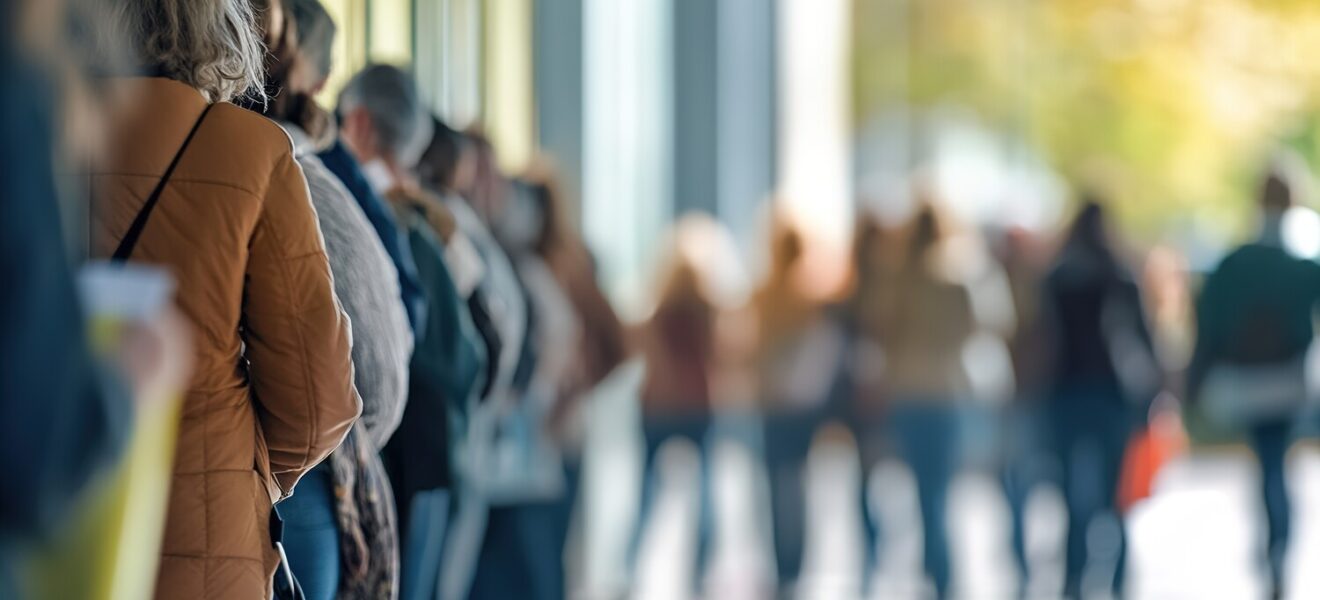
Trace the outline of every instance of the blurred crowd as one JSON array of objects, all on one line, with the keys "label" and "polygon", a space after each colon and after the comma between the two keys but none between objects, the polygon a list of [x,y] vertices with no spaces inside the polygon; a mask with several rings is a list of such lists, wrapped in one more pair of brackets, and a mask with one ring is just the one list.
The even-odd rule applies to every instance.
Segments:
[{"label": "blurred crowd", "polygon": [[[1104,569],[1104,593],[1124,595],[1125,514],[1150,493],[1157,468],[1183,445],[1180,416],[1189,406],[1214,429],[1247,442],[1262,472],[1262,574],[1276,598],[1283,593],[1291,514],[1284,462],[1308,396],[1306,361],[1320,288],[1320,266],[1287,251],[1282,228],[1302,189],[1297,171],[1281,161],[1261,178],[1258,233],[1194,284],[1185,259],[1166,246],[1139,253],[1121,237],[1102,197],[1082,189],[1065,231],[992,230],[951,218],[937,192],[918,185],[914,215],[899,225],[859,213],[846,290],[818,290],[804,260],[811,239],[782,217],[768,228],[765,271],[746,299],[725,293],[720,223],[696,214],[676,223],[645,319],[628,325],[615,313],[548,163],[516,175],[501,172],[492,143],[478,130],[457,131],[427,108],[407,68],[377,64],[356,73],[329,107],[315,101],[331,71],[336,25],[317,0],[9,0],[0,69],[3,264],[0,449],[0,596],[8,598],[561,598],[571,594],[588,412],[602,394],[638,400],[644,471],[641,502],[623,561],[632,573],[655,499],[659,449],[674,438],[688,438],[701,455],[694,592],[705,576],[717,518],[709,472],[718,414],[740,411],[757,431],[737,437],[763,461],[777,590],[789,595],[803,572],[808,454],[829,423],[847,426],[866,475],[883,460],[899,460],[911,470],[919,498],[922,562],[931,596],[949,597],[955,584],[946,516],[952,479],[969,467],[996,473],[1009,507],[1020,581],[1029,576],[1022,519],[1028,495],[1039,485],[1057,486],[1068,509],[1063,597],[1082,598],[1087,570]],[[886,541],[867,484],[856,500],[865,530],[864,596]],[[139,479],[165,456],[159,490]]]}]

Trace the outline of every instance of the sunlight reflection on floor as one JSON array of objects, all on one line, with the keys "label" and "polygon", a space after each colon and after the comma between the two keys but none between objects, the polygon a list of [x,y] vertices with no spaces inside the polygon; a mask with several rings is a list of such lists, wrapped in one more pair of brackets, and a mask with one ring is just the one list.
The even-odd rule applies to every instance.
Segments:
[{"label": "sunlight reflection on floor", "polygon": [[[1256,549],[1255,467],[1244,452],[1202,453],[1173,463],[1160,476],[1155,497],[1134,509],[1128,520],[1131,543],[1129,589],[1132,598],[1163,600],[1260,597],[1253,559]],[[738,443],[719,444],[715,459],[717,531],[704,597],[731,600],[771,598],[772,564],[764,535],[769,523],[763,503],[764,477],[754,456]],[[854,491],[858,481],[857,462],[850,446],[817,446],[809,470],[809,536],[804,579],[798,589],[799,597],[824,600],[857,598],[862,538]],[[960,477],[953,488],[949,517],[954,542],[955,586],[960,598],[1010,598],[1016,585],[1008,548],[1007,509],[994,478],[970,472]],[[697,598],[689,585],[695,514],[695,458],[692,446],[674,446],[663,453],[666,464],[656,512],[645,530],[635,598],[649,600]],[[923,585],[919,572],[921,542],[911,476],[901,464],[887,462],[876,469],[871,486],[885,531],[879,573],[873,589],[875,598],[920,598]],[[1030,598],[1055,598],[1062,578],[1060,558],[1064,525],[1061,498],[1053,489],[1040,488],[1028,504],[1028,547],[1035,574],[1028,588]],[[1295,451],[1290,469],[1294,477],[1294,565],[1315,564],[1320,555],[1320,527],[1306,508],[1320,500],[1320,453],[1309,449]],[[1320,598],[1320,573],[1294,567],[1290,583],[1290,598]]]}]

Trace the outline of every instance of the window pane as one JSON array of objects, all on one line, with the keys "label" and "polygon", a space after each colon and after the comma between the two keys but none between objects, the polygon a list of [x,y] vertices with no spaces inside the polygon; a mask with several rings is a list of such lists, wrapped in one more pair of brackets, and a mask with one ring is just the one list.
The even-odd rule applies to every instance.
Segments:
[{"label": "window pane", "polygon": [[334,46],[332,71],[326,86],[317,99],[323,106],[334,107],[337,95],[349,78],[366,63],[366,0],[321,0],[323,4],[337,25],[337,33]]},{"label": "window pane", "polygon": [[370,47],[369,55],[372,61],[403,65],[413,62],[413,17],[412,0],[371,0],[369,5],[370,15]]}]

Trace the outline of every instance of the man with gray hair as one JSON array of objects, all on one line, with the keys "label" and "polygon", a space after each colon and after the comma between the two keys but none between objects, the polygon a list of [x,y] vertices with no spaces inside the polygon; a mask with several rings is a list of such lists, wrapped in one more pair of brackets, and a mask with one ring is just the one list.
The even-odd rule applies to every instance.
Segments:
[{"label": "man with gray hair", "polygon": [[[474,398],[490,345],[464,333],[464,318],[471,323],[464,290],[475,286],[482,274],[479,260],[461,233],[437,224],[449,218],[440,200],[426,195],[416,182],[414,167],[431,139],[433,124],[408,73],[394,66],[372,65],[355,75],[342,91],[339,103],[344,144],[361,164],[369,189],[392,204],[417,263],[428,315],[426,328],[419,332],[411,367],[410,394],[403,421],[382,452],[394,494],[402,534],[400,600],[467,598],[465,583],[473,569],[463,558],[480,553],[464,544],[454,551],[451,518],[465,534],[460,539],[480,539],[485,520],[485,505],[474,501],[457,502],[453,468],[460,460],[456,455],[468,428],[462,415],[453,411]],[[442,588],[458,587],[452,594]]]},{"label": "man with gray hair", "polygon": [[340,94],[339,109],[344,140],[350,151],[360,162],[368,182],[377,194],[384,194],[398,187],[411,187],[415,185],[413,170],[431,140],[433,129],[432,121],[418,94],[415,82],[410,74],[393,65],[375,64],[367,67],[352,78]]},{"label": "man with gray hair", "polygon": [[[367,182],[358,163],[349,152],[342,139],[337,136],[332,146],[321,152],[319,156],[324,164],[348,189],[371,223],[398,271],[401,293],[415,337],[420,337],[425,327],[425,300],[413,254],[392,212]],[[333,67],[333,47],[337,26],[319,0],[292,0],[290,11],[300,34],[299,39],[298,56],[292,77],[301,79],[302,89],[323,90]]]},{"label": "man with gray hair", "polygon": [[[523,363],[523,349],[529,326],[526,295],[514,266],[480,217],[459,199],[441,199],[422,189],[414,168],[431,143],[435,125],[410,74],[394,66],[372,65],[356,75],[341,93],[339,107],[345,143],[360,162],[372,188],[401,207],[400,222],[431,228],[427,236],[443,241],[438,266],[424,243],[415,240],[413,248],[432,302],[439,296],[457,293],[460,306],[454,307],[472,321],[481,336],[487,366],[483,390],[411,396],[402,426],[385,451],[386,463],[395,467],[391,473],[404,537],[402,598],[467,599],[485,534],[489,493],[502,482],[493,473],[503,471],[493,462],[497,415],[520,396],[516,376]],[[454,471],[447,486],[419,474],[420,466],[444,432],[436,430],[436,421],[420,417],[437,399],[466,407],[452,419],[463,419],[463,426],[451,428],[450,449]],[[452,364],[437,365],[431,374],[426,359],[449,351],[460,331],[442,329],[437,320],[455,314],[433,302],[428,319],[438,323],[422,335],[413,362],[414,390],[424,382],[441,380],[454,370]],[[452,280],[445,291],[432,286],[440,279]],[[479,395],[486,401],[470,405]],[[431,354],[430,343],[441,347]],[[435,543],[443,545],[437,555]]]}]

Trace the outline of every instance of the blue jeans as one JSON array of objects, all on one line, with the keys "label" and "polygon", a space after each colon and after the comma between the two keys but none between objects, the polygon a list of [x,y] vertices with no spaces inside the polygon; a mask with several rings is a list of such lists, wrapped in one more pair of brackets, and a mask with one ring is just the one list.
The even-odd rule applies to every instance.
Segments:
[{"label": "blue jeans", "polygon": [[659,482],[656,461],[659,450],[663,444],[673,438],[685,438],[699,448],[699,475],[697,541],[694,575],[698,580],[703,576],[713,528],[713,503],[711,495],[709,448],[708,439],[710,428],[710,418],[704,415],[686,416],[647,417],[643,427],[645,442],[645,451],[640,502],[629,544],[626,560],[629,570],[634,575],[644,530],[653,510]]},{"label": "blue jeans", "polygon": [[1072,598],[1080,596],[1082,579],[1089,561],[1088,529],[1097,518],[1109,515],[1117,524],[1113,560],[1115,564],[1110,588],[1113,593],[1121,594],[1125,578],[1127,544],[1125,527],[1117,503],[1124,455],[1136,423],[1132,408],[1125,403],[1121,391],[1104,386],[1075,388],[1059,395],[1050,408],[1056,451],[1062,466],[1061,478],[1068,517],[1065,569],[1065,596]]},{"label": "blue jeans", "polygon": [[765,416],[765,424],[763,458],[769,485],[771,519],[773,527],[774,550],[778,577],[781,587],[800,578],[806,539],[805,524],[806,497],[804,476],[807,458],[816,432],[826,415],[817,409],[781,413],[772,413]]},{"label": "blue jeans", "polygon": [[490,508],[480,556],[470,594],[472,600],[517,598],[521,600],[563,600],[568,594],[564,565],[565,551],[573,509],[577,498],[580,468],[575,464],[565,467],[565,488],[563,496],[557,499]]},{"label": "blue jeans", "polygon": [[950,485],[960,465],[964,422],[962,411],[952,401],[941,399],[926,399],[895,404],[890,416],[890,423],[898,450],[913,473],[917,488],[923,534],[923,567],[935,586],[938,598],[947,597],[951,579],[951,568],[947,525],[945,516]]},{"label": "blue jeans", "polygon": [[411,500],[408,521],[402,537],[400,600],[433,600],[436,596],[443,563],[443,552],[448,532],[449,516],[451,507],[449,490],[441,488],[416,493]]},{"label": "blue jeans", "polygon": [[291,568],[308,600],[333,600],[338,590],[340,571],[339,534],[329,462],[324,462],[307,473],[297,485],[294,494],[279,504],[279,511],[284,523],[284,544]]},{"label": "blue jeans", "polygon": [[872,505],[870,493],[870,477],[876,467],[888,453],[887,421],[879,415],[861,413],[852,416],[851,423],[858,447],[861,476],[858,487],[858,509],[863,532],[863,561],[861,573],[861,596],[865,598],[870,596],[870,584],[874,578],[882,535],[881,522]]},{"label": "blue jeans", "polygon": [[1026,400],[1007,408],[1001,413],[997,447],[999,452],[999,475],[1010,514],[1012,548],[1020,582],[1024,586],[1029,576],[1025,537],[1025,508],[1031,492],[1039,484],[1057,479],[1051,468],[1054,462],[1046,444],[1044,418],[1041,407]]},{"label": "blue jeans", "polygon": [[1267,518],[1266,550],[1272,585],[1277,590],[1282,587],[1291,526],[1291,508],[1285,473],[1285,459],[1292,440],[1292,423],[1286,420],[1255,425],[1249,433],[1251,447],[1260,465],[1262,476],[1262,496]]}]

